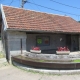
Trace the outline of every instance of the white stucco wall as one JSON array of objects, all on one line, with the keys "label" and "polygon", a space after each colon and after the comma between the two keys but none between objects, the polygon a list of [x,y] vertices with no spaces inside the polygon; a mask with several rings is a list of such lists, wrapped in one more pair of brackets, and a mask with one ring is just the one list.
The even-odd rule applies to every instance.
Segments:
[{"label": "white stucco wall", "polygon": [[22,52],[26,52],[26,39],[27,37],[25,32],[21,32],[13,31],[9,31],[8,34],[8,52],[12,55],[16,55],[21,54],[21,38],[22,40]]}]

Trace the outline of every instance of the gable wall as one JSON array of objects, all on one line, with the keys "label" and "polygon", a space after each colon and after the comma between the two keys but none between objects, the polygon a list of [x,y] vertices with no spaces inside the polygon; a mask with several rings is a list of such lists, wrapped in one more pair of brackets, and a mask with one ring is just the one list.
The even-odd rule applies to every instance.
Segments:
[{"label": "gable wall", "polygon": [[12,55],[17,55],[21,54],[21,38],[22,40],[22,52],[26,52],[26,33],[24,32],[10,31],[8,33],[8,52]]}]

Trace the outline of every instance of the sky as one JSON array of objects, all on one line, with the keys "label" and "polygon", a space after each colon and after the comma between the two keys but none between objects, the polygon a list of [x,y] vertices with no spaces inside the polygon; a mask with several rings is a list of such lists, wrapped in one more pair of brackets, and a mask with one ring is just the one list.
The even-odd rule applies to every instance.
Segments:
[{"label": "sky", "polygon": [[[33,10],[41,12],[44,12],[53,14],[64,15],[69,16],[76,20],[76,21],[80,21],[80,0],[27,0],[28,2],[24,4],[24,9]],[[11,6],[20,8],[21,6],[21,0],[0,0],[0,4],[7,5],[7,6]],[[37,6],[39,5],[44,6],[44,7]],[[35,4],[39,4],[37,5],[33,5]],[[61,5],[64,4],[66,5]],[[43,8],[46,7],[48,8]],[[46,9],[49,8],[51,9]],[[34,4],[32,4],[33,2]]]}]

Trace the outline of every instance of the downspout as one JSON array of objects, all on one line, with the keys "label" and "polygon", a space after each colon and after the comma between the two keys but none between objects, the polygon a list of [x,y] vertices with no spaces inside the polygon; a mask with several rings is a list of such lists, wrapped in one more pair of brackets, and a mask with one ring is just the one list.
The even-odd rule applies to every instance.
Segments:
[{"label": "downspout", "polygon": [[20,40],[21,48],[21,55],[22,53],[22,39]]}]

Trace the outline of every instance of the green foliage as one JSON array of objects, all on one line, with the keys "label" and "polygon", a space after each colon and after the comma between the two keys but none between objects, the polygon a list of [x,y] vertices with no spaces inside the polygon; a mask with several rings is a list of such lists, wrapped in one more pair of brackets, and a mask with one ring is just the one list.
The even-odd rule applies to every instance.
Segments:
[{"label": "green foliage", "polygon": [[73,60],[73,62],[80,62],[80,59],[75,59],[77,60]]},{"label": "green foliage", "polygon": [[79,22],[80,24],[80,21],[78,21]]},{"label": "green foliage", "polygon": [[0,58],[3,58],[4,56],[2,52],[0,52]]},{"label": "green foliage", "polygon": [[45,62],[45,60],[40,60],[40,62]]},{"label": "green foliage", "polygon": [[0,36],[0,40],[3,40],[1,38]]}]

